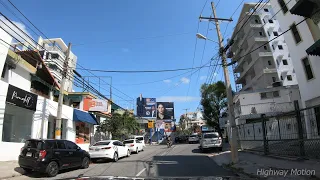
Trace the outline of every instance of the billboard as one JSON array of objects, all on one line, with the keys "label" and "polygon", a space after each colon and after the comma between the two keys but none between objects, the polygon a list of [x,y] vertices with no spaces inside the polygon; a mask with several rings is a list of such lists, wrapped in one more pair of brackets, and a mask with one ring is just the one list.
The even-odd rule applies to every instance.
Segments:
[{"label": "billboard", "polygon": [[83,110],[88,111],[92,111],[107,112],[108,110],[108,104],[106,100],[97,99],[93,99],[85,98],[84,101],[83,106]]},{"label": "billboard", "polygon": [[157,102],[157,120],[173,120],[174,118],[174,103],[172,102]]},{"label": "billboard", "polygon": [[139,117],[150,118],[156,118],[156,98],[141,98],[143,99],[137,98],[137,114]]}]

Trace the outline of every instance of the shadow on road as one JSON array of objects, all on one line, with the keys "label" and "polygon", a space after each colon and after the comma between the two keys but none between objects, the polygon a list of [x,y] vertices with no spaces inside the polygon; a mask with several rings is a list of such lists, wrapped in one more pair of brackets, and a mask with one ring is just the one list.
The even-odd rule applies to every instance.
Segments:
[{"label": "shadow on road", "polygon": [[195,156],[189,155],[191,156],[183,155],[174,155],[170,156],[156,156],[154,157],[151,165],[152,165],[156,168],[157,176],[186,177],[203,176],[201,177],[214,176],[236,176],[230,171],[226,170],[219,166],[207,156]]},{"label": "shadow on road", "polygon": [[216,153],[221,152],[216,149],[210,149],[202,150],[198,149],[194,149],[193,148],[192,153],[206,154],[210,153],[208,154],[212,153]]}]

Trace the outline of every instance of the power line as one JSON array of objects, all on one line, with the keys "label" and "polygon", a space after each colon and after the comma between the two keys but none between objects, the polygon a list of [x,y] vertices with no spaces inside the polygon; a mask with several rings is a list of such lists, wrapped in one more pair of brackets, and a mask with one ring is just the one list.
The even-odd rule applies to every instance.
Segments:
[{"label": "power line", "polygon": [[[77,68],[75,69],[90,71],[100,72],[117,73],[152,73],[169,72],[181,71],[197,69],[203,68],[203,66],[198,66],[200,67],[183,68],[173,69],[156,70],[105,70],[93,69],[81,68]],[[204,66],[207,67],[211,67],[209,66]]]},{"label": "power line", "polygon": [[[230,18],[231,20],[232,18],[237,11],[241,6],[244,1],[245,0],[242,0],[236,9],[232,14]],[[227,24],[227,25],[223,34],[223,39],[225,39],[225,35],[227,31],[228,27],[231,22],[229,21]]]}]

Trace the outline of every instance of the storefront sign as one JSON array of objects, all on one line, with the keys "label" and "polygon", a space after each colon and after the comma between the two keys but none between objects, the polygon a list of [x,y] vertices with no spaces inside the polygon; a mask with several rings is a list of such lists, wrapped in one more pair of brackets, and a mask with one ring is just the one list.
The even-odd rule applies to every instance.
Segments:
[{"label": "storefront sign", "polygon": [[36,110],[37,100],[38,95],[26,91],[11,85],[9,85],[7,94],[6,101],[7,102],[16,106],[17,106],[35,111]]},{"label": "storefront sign", "polygon": [[88,98],[84,99],[84,101],[83,110],[88,111],[92,111],[107,112],[108,110],[108,104],[106,100],[96,99],[91,99]]}]

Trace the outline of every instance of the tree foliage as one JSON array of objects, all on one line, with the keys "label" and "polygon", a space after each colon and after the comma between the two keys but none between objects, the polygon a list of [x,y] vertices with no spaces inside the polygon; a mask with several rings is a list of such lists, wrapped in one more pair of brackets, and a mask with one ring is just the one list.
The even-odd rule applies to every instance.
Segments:
[{"label": "tree foliage", "polygon": [[207,121],[207,124],[212,127],[217,129],[220,130],[219,125],[219,118],[220,118],[226,113],[227,107],[226,89],[225,84],[221,81],[217,81],[216,83],[210,84],[204,84],[202,85],[200,90],[201,94],[201,98],[202,112],[204,117]]},{"label": "tree foliage", "polygon": [[129,135],[134,134],[135,134],[136,131],[139,130],[139,125],[135,118],[131,115],[130,114],[125,112],[124,114],[113,113],[111,118],[106,120],[100,124],[101,125],[97,127],[97,131],[105,133],[108,132],[112,134],[112,138],[115,139],[119,139],[124,140],[122,139],[128,138]]}]

